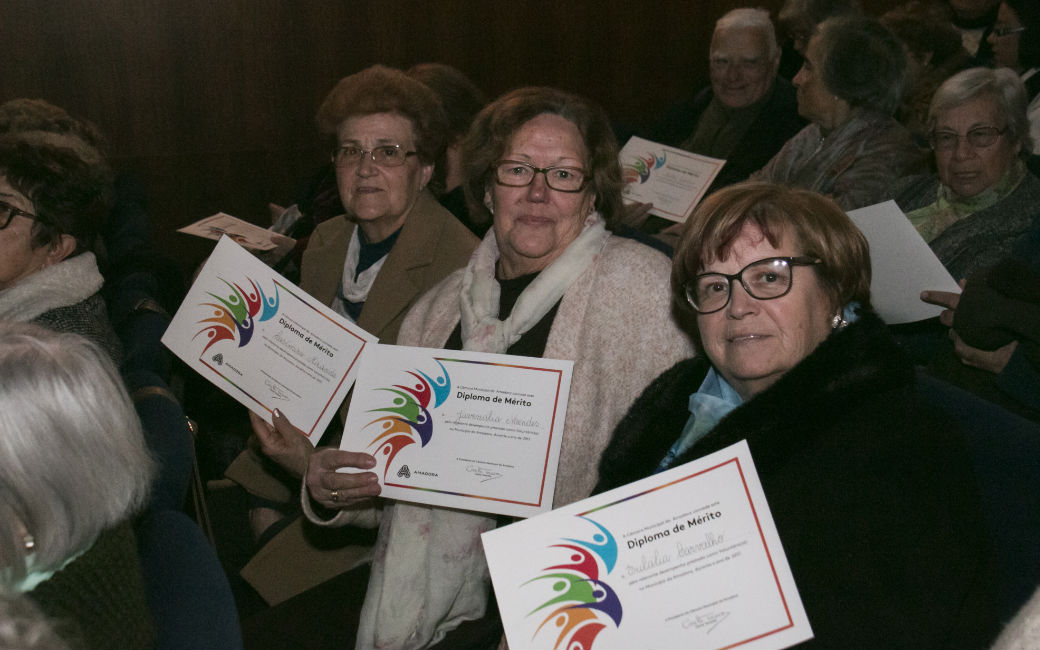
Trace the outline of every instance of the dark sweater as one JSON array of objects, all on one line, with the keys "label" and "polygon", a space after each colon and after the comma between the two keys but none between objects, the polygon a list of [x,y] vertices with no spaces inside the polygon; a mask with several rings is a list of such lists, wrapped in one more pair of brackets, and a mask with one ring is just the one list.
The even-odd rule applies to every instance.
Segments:
[{"label": "dark sweater", "polygon": [[156,634],[146,600],[145,591],[135,538],[129,523],[125,522],[102,533],[89,550],[27,594],[40,608],[71,647],[93,650],[124,649],[128,650],[154,648],[156,641]]}]

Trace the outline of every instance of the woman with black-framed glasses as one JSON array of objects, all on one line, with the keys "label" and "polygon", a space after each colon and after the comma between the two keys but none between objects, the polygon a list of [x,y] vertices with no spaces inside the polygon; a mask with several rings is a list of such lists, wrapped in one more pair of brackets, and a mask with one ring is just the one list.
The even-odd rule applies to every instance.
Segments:
[{"label": "woman with black-framed glasses", "polygon": [[108,317],[104,300],[100,293],[103,281],[94,252],[98,234],[108,209],[111,192],[111,174],[100,153],[75,135],[25,131],[0,136],[0,320],[32,321],[60,332],[74,332],[87,337],[105,349],[117,364],[122,361],[122,350]]},{"label": "woman with black-framed glasses", "polygon": [[814,634],[812,648],[909,647],[918,648],[985,647],[997,630],[993,593],[975,580],[988,559],[984,519],[972,478],[973,468],[957,422],[926,402],[918,390],[914,370],[870,305],[870,255],[865,237],[833,201],[810,191],[763,183],[746,183],[727,187],[704,200],[687,221],[672,264],[673,302],[689,313],[700,353],[660,375],[644,392],[618,426],[601,462],[597,492],[615,488],[746,440]]}]

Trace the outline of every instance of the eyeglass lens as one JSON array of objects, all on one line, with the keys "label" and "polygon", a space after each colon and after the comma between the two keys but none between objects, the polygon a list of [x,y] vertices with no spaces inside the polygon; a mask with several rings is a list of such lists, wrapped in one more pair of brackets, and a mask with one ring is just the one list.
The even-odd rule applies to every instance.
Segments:
[{"label": "eyeglass lens", "polygon": [[761,300],[777,298],[786,294],[790,289],[792,282],[791,264],[784,258],[771,258],[751,263],[735,275],[716,273],[702,274],[696,278],[692,287],[687,287],[687,296],[691,303],[698,311],[707,313],[721,309],[729,302],[733,280],[740,281],[747,292],[753,297]]},{"label": "eyeglass lens", "polygon": [[519,187],[530,185],[538,173],[543,174],[549,187],[555,190],[565,192],[576,192],[581,190],[585,183],[585,175],[582,169],[574,167],[562,167],[539,168],[524,162],[516,161],[502,161],[495,167],[496,180],[499,184],[508,186]]},{"label": "eyeglass lens", "polygon": [[4,201],[0,201],[0,229],[4,229],[8,227],[15,216],[20,215],[32,219],[36,216],[18,208]]},{"label": "eyeglass lens", "polygon": [[359,165],[365,156],[370,156],[375,164],[385,167],[399,166],[404,164],[408,156],[414,155],[416,152],[406,152],[398,145],[388,145],[374,148],[370,150],[365,150],[360,147],[352,145],[347,145],[337,148],[335,156],[336,165],[343,166]]},{"label": "eyeglass lens", "polygon": [[994,127],[981,127],[972,130],[963,136],[949,131],[938,131],[933,133],[931,138],[933,148],[939,150],[950,150],[956,148],[960,139],[964,139],[974,148],[985,148],[993,145],[999,137],[1007,129],[998,129]]}]

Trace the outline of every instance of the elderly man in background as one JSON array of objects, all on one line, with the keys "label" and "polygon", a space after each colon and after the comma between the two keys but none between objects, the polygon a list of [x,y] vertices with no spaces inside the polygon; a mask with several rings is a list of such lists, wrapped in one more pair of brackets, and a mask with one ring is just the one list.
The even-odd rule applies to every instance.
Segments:
[{"label": "elderly man in background", "polygon": [[789,82],[777,77],[780,53],[769,13],[763,9],[739,8],[729,12],[717,21],[710,46],[710,86],[700,91],[692,100],[676,106],[649,134],[649,139],[696,153],[726,160],[726,164],[716,178],[709,192],[745,179],[753,172],[761,168],[806,122],[798,115],[795,91]]}]

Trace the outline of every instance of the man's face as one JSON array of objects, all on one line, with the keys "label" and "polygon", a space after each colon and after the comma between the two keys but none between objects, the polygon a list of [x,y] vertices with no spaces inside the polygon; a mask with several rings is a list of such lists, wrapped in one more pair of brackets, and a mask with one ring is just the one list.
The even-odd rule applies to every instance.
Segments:
[{"label": "man's face", "polygon": [[777,69],[778,58],[770,59],[765,39],[759,30],[748,28],[733,28],[722,30],[716,30],[713,36],[710,49],[710,78],[715,97],[724,105],[731,108],[741,108],[754,103],[766,95],[773,85]]}]

